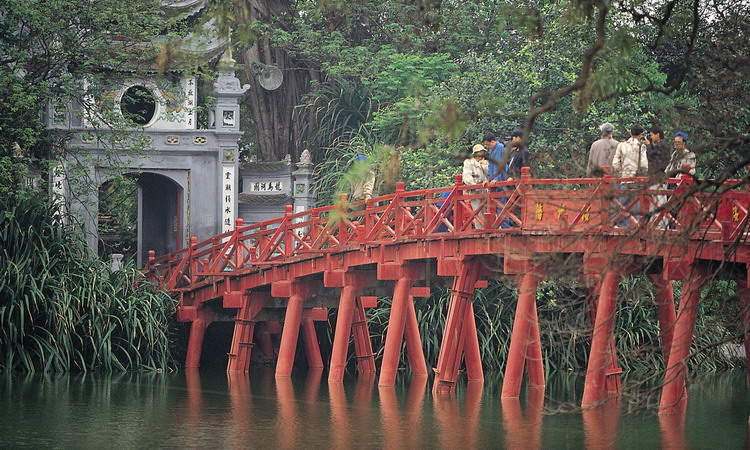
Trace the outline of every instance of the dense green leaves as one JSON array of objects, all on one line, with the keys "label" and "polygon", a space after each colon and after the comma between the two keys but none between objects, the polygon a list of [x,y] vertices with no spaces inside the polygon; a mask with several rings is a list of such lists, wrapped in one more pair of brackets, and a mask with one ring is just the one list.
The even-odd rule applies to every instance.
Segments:
[{"label": "dense green leaves", "polygon": [[70,229],[61,225],[57,206],[38,197],[10,195],[0,199],[0,240],[4,243],[0,255],[0,370],[34,372],[157,370],[163,370],[174,366],[171,349],[175,302],[168,294],[157,292],[132,265],[113,272],[107,263],[91,257],[84,245]]}]

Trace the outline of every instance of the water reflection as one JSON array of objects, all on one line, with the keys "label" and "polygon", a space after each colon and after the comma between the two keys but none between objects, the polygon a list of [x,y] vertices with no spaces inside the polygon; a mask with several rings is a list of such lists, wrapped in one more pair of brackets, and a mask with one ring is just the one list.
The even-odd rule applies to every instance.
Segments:
[{"label": "water reflection", "polygon": [[0,447],[110,447],[113,442],[126,447],[211,447],[228,448],[267,447],[472,448],[493,447],[516,448],[632,448],[636,447],[689,448],[742,448],[750,445],[748,418],[750,411],[750,394],[743,373],[703,379],[700,386],[691,387],[689,408],[671,416],[657,416],[652,412],[622,415],[618,401],[611,401],[599,408],[566,414],[552,414],[545,410],[545,392],[531,389],[520,399],[499,399],[499,388],[490,382],[461,384],[457,395],[427,395],[430,383],[426,378],[403,379],[394,388],[377,388],[375,375],[333,384],[324,383],[322,370],[310,372],[301,377],[276,380],[271,368],[250,374],[200,373],[194,370],[170,376],[156,375],[85,376],[5,378],[0,381]]},{"label": "water reflection", "polygon": [[608,449],[617,447],[617,430],[621,407],[620,402],[617,398],[612,398],[595,408],[590,408],[582,411],[584,429],[585,443],[586,449]]},{"label": "water reflection", "polygon": [[503,423],[506,434],[505,440],[507,448],[514,449],[537,449],[541,447],[543,410],[544,406],[544,389],[539,389],[533,388],[528,390],[526,401],[526,413],[522,413],[521,402],[520,398],[505,398],[501,399],[502,407]]}]

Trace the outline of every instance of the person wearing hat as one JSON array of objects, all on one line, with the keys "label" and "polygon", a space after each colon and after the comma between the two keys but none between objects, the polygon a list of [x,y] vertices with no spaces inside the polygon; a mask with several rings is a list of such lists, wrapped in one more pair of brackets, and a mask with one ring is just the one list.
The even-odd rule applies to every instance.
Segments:
[{"label": "person wearing hat", "polygon": [[[462,173],[464,185],[473,185],[484,184],[488,180],[487,176],[488,164],[486,148],[481,144],[477,144],[472,147],[472,152],[471,157],[465,159]],[[482,202],[481,198],[470,199],[473,211],[479,210]],[[474,224],[477,229],[482,228],[482,219],[483,215],[481,211],[475,217]],[[465,192],[469,195],[483,193],[485,189],[474,189]]]},{"label": "person wearing hat", "polygon": [[485,147],[481,144],[477,144],[472,147],[472,153],[470,158],[465,159],[463,166],[463,183],[467,185],[482,184],[487,181],[488,162],[486,158],[487,152]]},{"label": "person wearing hat", "polygon": [[603,173],[602,167],[607,166],[611,167],[615,151],[619,143],[616,139],[612,139],[614,128],[612,124],[608,122],[600,125],[600,139],[593,142],[590,148],[586,172],[586,176],[601,176]]},{"label": "person wearing hat", "polygon": [[509,142],[504,155],[502,164],[505,168],[507,175],[507,181],[512,181],[521,177],[521,167],[529,167],[529,163],[530,157],[528,149],[525,145],[522,145],[523,133],[521,130],[516,130],[511,133],[511,141]]}]

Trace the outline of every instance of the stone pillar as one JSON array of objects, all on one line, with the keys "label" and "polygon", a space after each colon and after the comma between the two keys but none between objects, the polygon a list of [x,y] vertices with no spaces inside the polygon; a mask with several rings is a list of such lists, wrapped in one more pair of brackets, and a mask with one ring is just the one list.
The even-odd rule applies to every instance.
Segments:
[{"label": "stone pillar", "polygon": [[[250,86],[242,86],[235,74],[235,62],[231,54],[231,46],[228,46],[217,66],[219,74],[214,84],[214,91],[216,102],[214,109],[215,127],[218,136],[224,132],[230,137],[239,133],[239,99]],[[221,221],[219,232],[231,231],[234,227],[238,207],[237,198],[237,171],[238,150],[237,139],[220,139],[221,169],[219,176],[219,204]]]},{"label": "stone pillar", "polygon": [[293,186],[294,208],[295,213],[311,209],[315,207],[316,197],[313,191],[313,165],[309,150],[306,149],[301,153],[299,162],[296,164],[298,169],[293,172]]}]

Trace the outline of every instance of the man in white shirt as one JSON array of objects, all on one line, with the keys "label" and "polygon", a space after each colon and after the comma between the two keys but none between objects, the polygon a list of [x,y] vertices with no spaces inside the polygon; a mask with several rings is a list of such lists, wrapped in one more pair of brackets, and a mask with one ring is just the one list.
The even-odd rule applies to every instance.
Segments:
[{"label": "man in white shirt", "polygon": [[[640,125],[636,125],[631,128],[631,137],[627,140],[618,144],[613,159],[613,173],[615,177],[626,178],[631,178],[648,175],[648,166],[647,149],[643,137],[644,130]],[[640,221],[640,210],[638,202],[628,207],[635,193],[630,193],[619,197],[620,202],[635,219]],[[618,187],[623,190],[632,190],[638,187],[632,181],[624,181]],[[627,216],[617,225],[622,228],[626,228],[632,224]]]}]

